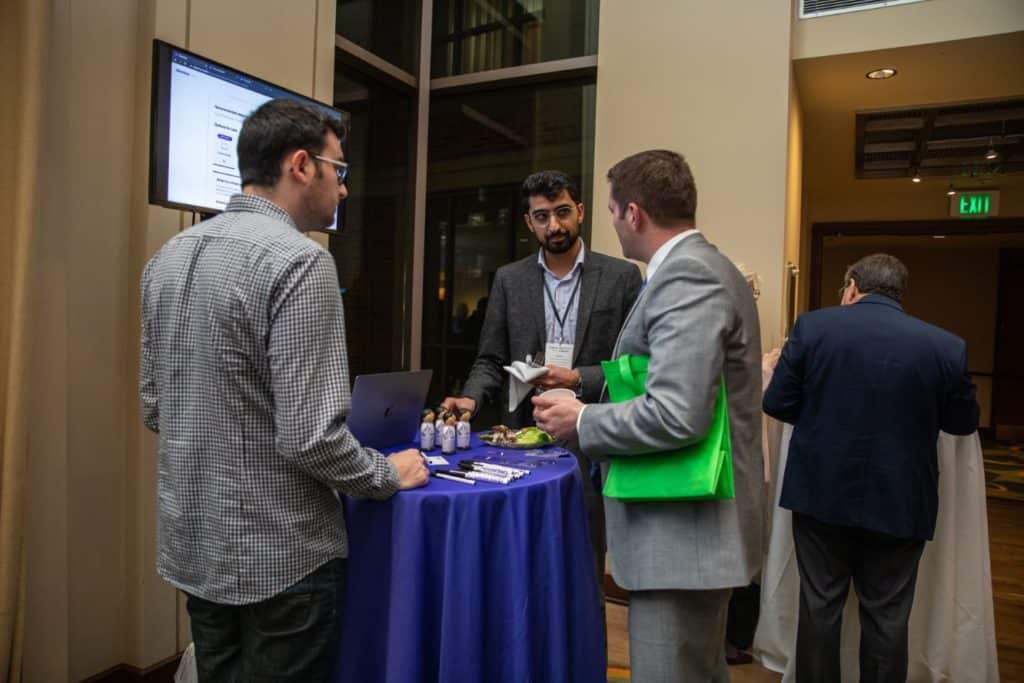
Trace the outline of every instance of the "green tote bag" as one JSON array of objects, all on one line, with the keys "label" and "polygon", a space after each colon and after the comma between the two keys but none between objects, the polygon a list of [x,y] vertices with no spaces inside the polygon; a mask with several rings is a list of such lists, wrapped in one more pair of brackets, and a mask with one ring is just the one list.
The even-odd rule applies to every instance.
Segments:
[{"label": "green tote bag", "polygon": [[[603,491],[605,496],[627,502],[643,502],[677,500],[705,500],[734,498],[731,444],[725,383],[723,375],[709,432],[703,440],[677,450],[642,455],[612,456]],[[615,360],[601,362],[611,403],[623,402],[644,395],[649,357],[626,354]]]}]

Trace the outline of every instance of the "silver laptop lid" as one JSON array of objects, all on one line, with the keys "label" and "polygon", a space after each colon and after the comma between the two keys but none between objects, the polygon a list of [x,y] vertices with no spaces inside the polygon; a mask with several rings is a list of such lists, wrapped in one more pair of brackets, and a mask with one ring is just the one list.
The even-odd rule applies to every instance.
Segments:
[{"label": "silver laptop lid", "polygon": [[348,429],[363,445],[378,449],[407,444],[411,447],[417,442],[421,415],[426,399],[432,374],[432,370],[420,370],[360,375],[356,377],[352,393],[352,407],[346,422]]}]

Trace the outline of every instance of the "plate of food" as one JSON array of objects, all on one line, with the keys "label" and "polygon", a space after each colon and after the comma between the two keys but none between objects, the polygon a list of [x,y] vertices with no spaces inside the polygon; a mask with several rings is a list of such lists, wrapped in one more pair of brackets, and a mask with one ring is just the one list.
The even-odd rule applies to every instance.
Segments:
[{"label": "plate of food", "polygon": [[490,430],[483,432],[478,436],[481,440],[490,445],[503,448],[524,450],[542,448],[554,444],[555,440],[552,436],[540,428],[533,426],[520,429],[513,429],[504,425],[497,425]]}]

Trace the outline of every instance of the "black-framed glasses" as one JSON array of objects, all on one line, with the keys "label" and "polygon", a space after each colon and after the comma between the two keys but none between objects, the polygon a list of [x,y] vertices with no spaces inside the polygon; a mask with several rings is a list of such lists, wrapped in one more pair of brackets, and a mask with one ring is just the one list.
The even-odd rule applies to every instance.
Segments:
[{"label": "black-framed glasses", "polygon": [[339,185],[344,184],[348,176],[349,168],[348,163],[332,159],[319,155],[311,155],[313,159],[314,159],[328,163],[334,166],[337,176],[337,181]]},{"label": "black-framed glasses", "polygon": [[551,216],[554,215],[557,221],[562,224],[569,222],[576,214],[576,207],[572,205],[567,204],[556,207],[553,211],[541,209],[528,214],[529,222],[535,227],[545,227],[549,225]]}]

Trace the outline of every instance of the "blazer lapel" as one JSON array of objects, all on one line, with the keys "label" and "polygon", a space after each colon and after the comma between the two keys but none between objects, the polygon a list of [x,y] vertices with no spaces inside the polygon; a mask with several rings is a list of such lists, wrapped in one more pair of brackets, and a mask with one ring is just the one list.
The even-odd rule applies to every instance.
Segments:
[{"label": "blazer lapel", "polygon": [[540,265],[533,262],[530,276],[526,278],[524,293],[528,308],[531,310],[534,323],[535,336],[538,348],[533,349],[530,353],[534,354],[544,351],[544,347],[547,341],[546,336],[545,307],[545,297],[543,281],[544,273]]},{"label": "blazer lapel", "polygon": [[580,290],[580,298],[578,307],[573,355],[573,362],[574,366],[581,351],[588,324],[595,301],[601,274],[601,267],[591,259],[585,258],[582,267]]}]

